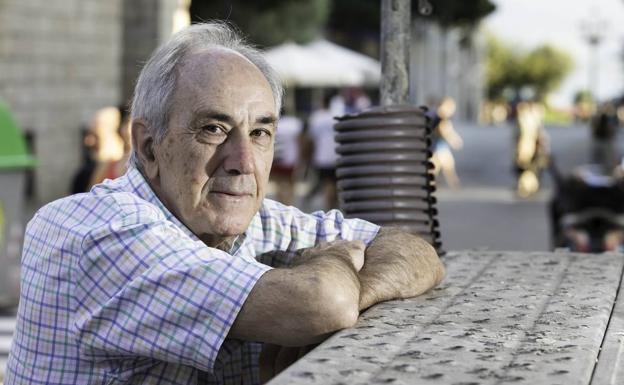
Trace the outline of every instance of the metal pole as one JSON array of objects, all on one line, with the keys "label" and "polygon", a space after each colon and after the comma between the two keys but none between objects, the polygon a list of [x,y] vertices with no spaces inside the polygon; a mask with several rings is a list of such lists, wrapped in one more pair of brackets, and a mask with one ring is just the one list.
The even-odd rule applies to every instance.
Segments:
[{"label": "metal pole", "polygon": [[592,95],[592,99],[596,102],[598,100],[599,86],[599,49],[605,35],[608,25],[605,20],[601,18],[595,10],[592,10],[592,13],[588,19],[581,22],[581,28],[583,35],[589,46],[588,77],[588,88]]},{"label": "metal pole", "polygon": [[589,88],[593,98],[593,100],[597,102],[599,99],[598,93],[599,95],[599,52],[600,38],[595,42],[591,43],[590,50],[591,58],[589,68]]},{"label": "metal pole", "polygon": [[381,17],[381,53],[382,79],[380,89],[380,101],[382,106],[407,104],[409,95],[409,47],[411,12],[411,0],[382,0]]}]

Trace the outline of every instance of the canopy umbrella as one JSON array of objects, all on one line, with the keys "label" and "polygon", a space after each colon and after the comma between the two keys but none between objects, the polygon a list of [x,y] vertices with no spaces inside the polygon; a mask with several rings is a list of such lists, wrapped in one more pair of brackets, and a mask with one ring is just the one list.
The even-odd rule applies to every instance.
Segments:
[{"label": "canopy umbrella", "polygon": [[340,63],[349,71],[357,73],[360,83],[355,85],[378,85],[381,78],[381,65],[378,61],[366,55],[357,52],[323,39],[311,43],[306,47],[316,56],[322,58],[324,62]]},{"label": "canopy umbrella", "polygon": [[265,57],[269,63],[278,73],[286,86],[317,87],[338,87],[378,85],[381,75],[381,71],[379,62],[367,56],[337,45],[326,40],[319,40],[306,45],[300,45],[289,42],[265,51]]}]

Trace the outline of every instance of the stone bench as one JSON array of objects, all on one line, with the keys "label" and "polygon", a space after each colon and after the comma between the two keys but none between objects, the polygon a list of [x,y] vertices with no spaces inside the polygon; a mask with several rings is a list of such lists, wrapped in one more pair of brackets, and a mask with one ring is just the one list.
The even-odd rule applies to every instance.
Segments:
[{"label": "stone bench", "polygon": [[355,327],[337,333],[272,380],[270,385],[291,384],[452,384],[456,385],[512,383],[517,384],[624,384],[624,300],[619,296],[624,264],[624,255],[615,253],[598,255],[541,252],[535,253],[462,251],[449,253],[445,258],[448,275],[439,287],[420,297],[378,304],[363,314]]}]

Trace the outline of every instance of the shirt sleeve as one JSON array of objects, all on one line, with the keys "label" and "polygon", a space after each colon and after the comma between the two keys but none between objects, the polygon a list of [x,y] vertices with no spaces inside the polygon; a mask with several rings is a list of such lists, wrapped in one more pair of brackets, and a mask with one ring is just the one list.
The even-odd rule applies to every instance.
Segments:
[{"label": "shirt sleeve", "polygon": [[172,223],[161,218],[148,221],[140,220],[141,215],[128,215],[123,218],[115,219],[87,233],[82,243],[83,254],[74,270],[75,294],[77,313],[75,324],[79,348],[86,357],[97,360],[138,356],[187,365],[211,372],[220,348],[245,300],[256,282],[270,267],[255,262],[235,257],[190,238]]},{"label": "shirt sleeve", "polygon": [[334,241],[338,239],[347,240],[361,240],[367,245],[373,241],[379,230],[379,226],[370,222],[355,218],[345,218],[343,213],[338,210],[333,210],[326,212],[319,211],[311,214],[307,214],[292,206],[286,206],[278,202],[266,199],[259,213],[252,223],[250,230],[256,249],[257,260],[274,267],[288,266],[297,255],[297,250],[312,247],[324,242]]}]

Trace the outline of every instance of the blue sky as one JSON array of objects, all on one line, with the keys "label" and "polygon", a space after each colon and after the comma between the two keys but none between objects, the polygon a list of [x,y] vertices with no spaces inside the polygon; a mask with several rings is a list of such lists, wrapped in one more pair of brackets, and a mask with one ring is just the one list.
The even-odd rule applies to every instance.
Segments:
[{"label": "blue sky", "polygon": [[569,105],[575,92],[588,86],[589,82],[589,47],[582,35],[582,23],[594,17],[605,22],[601,26],[604,36],[603,43],[599,46],[598,65],[600,72],[598,80],[598,95],[602,99],[620,95],[624,92],[624,64],[621,59],[624,49],[624,0],[492,0],[497,6],[497,11],[485,20],[485,28],[503,39],[529,49],[544,43],[551,43],[567,51],[575,59],[575,68],[558,91],[552,95],[551,102],[559,106]]}]

